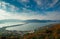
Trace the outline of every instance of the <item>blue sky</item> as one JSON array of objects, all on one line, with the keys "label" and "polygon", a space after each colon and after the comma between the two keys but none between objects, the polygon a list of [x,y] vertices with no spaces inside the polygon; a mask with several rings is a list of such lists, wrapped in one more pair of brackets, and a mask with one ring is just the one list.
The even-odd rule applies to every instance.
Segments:
[{"label": "blue sky", "polygon": [[20,19],[25,20],[30,19],[34,19],[47,20],[60,20],[60,0],[0,0],[0,13],[1,11],[0,16],[1,19],[0,20],[5,19],[19,19],[22,20]]}]

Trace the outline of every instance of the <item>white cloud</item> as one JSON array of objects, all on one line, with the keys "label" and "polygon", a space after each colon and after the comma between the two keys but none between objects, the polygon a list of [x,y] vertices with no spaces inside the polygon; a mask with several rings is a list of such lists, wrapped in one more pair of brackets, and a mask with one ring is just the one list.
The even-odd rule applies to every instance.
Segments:
[{"label": "white cloud", "polygon": [[45,18],[44,19],[56,20],[60,20],[60,13],[58,12],[45,12],[48,13],[44,16]]},{"label": "white cloud", "polygon": [[18,2],[22,3],[26,2],[25,3],[30,1],[28,0],[17,0]]},{"label": "white cloud", "polygon": [[0,2],[1,7],[2,9],[6,9],[6,3],[4,2]]},{"label": "white cloud", "polygon": [[10,9],[13,13],[14,12],[20,8],[15,7],[14,5],[10,5]]},{"label": "white cloud", "polygon": [[[46,9],[52,8],[60,4],[56,4],[59,0],[52,0],[52,3],[47,3],[47,5],[48,7],[46,7]],[[55,5],[56,4],[56,5]]]},{"label": "white cloud", "polygon": [[7,10],[6,9],[8,8],[11,12],[15,12],[20,9],[15,6],[8,3],[2,1],[1,3],[0,1],[0,5],[1,9]]},{"label": "white cloud", "polygon": [[45,11],[46,15],[40,14],[36,14],[38,13],[33,12],[30,14],[30,18],[29,15],[27,18],[31,19],[35,19],[46,20],[60,20],[60,12],[54,11],[52,12],[46,12]]},{"label": "white cloud", "polygon": [[28,2],[28,0],[20,0],[23,2]]},{"label": "white cloud", "polygon": [[[32,12],[32,11],[26,15],[27,18],[25,19],[35,19],[46,20],[60,20],[60,13],[56,11],[52,12],[45,12],[46,14],[47,15],[39,14],[36,12]],[[25,15],[27,13],[23,14]],[[25,17],[26,16],[24,16],[24,17]]]},{"label": "white cloud", "polygon": [[0,20],[5,19],[18,19],[23,20],[34,19],[47,20],[60,20],[60,13],[58,12],[46,12],[45,11],[46,15],[38,14],[36,12],[32,12],[32,11],[28,13],[23,12],[21,13],[14,13],[5,11],[1,9],[0,10]]},{"label": "white cloud", "polygon": [[0,10],[0,17],[1,19],[0,20],[5,19],[22,19],[22,16],[16,14],[12,14],[12,12],[7,12],[3,10]]},{"label": "white cloud", "polygon": [[[37,3],[38,7],[41,7],[41,9],[46,8],[44,9],[48,9],[58,5],[59,4],[55,5],[59,0],[50,0],[53,2],[49,2],[49,0],[43,0],[45,1],[41,0],[33,0]],[[43,2],[42,3],[42,1],[43,1]]]},{"label": "white cloud", "polygon": [[60,0],[53,0],[53,3],[50,4],[50,7],[52,7]]},{"label": "white cloud", "polygon": [[38,6],[42,6],[42,4],[41,0],[34,0],[37,4]]},{"label": "white cloud", "polygon": [[14,13],[5,11],[0,9],[0,17],[1,19],[0,20],[5,19],[20,19],[21,20],[32,19],[34,17],[30,17],[33,15],[29,16],[30,15],[26,13],[20,14],[15,13],[14,15]]},{"label": "white cloud", "polygon": [[3,10],[0,10],[1,14],[0,12],[0,17],[1,19],[0,20],[5,19],[18,19],[22,20],[31,19],[37,19],[38,17],[37,16],[39,15],[34,15],[34,13],[33,12],[29,14],[30,13],[24,13],[24,12],[21,14],[15,14],[17,13],[13,14],[12,12],[7,12]]},{"label": "white cloud", "polygon": [[0,5],[1,7],[1,3],[0,1]]}]

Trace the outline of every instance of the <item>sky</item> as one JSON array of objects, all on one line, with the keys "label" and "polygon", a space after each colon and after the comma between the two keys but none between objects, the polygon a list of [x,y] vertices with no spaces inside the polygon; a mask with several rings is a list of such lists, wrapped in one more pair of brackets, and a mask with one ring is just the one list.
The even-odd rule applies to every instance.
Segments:
[{"label": "sky", "polygon": [[24,20],[33,19],[46,20],[60,20],[60,0],[0,0],[0,20],[9,19],[15,19]]}]

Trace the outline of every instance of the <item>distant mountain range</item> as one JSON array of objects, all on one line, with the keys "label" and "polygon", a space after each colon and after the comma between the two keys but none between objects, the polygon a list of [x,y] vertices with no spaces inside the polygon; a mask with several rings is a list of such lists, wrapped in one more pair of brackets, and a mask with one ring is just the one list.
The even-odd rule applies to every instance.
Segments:
[{"label": "distant mountain range", "polygon": [[35,19],[27,20],[23,20],[11,19],[7,19],[3,20],[0,20],[0,25],[2,23],[13,22],[20,22],[31,23],[40,23],[51,22],[60,22],[60,20],[39,20]]},{"label": "distant mountain range", "polygon": [[36,23],[34,22],[39,23],[51,22],[60,22],[60,20],[41,20],[34,19],[30,20],[26,20],[25,22],[30,23],[34,23],[32,22]]}]

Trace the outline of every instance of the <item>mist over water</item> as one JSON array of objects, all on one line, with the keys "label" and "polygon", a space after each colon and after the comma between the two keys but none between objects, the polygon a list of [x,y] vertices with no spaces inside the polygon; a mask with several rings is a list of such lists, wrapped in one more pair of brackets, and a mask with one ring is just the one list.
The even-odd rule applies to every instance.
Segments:
[{"label": "mist over water", "polygon": [[8,22],[0,24],[0,28],[8,26],[20,24],[25,24],[22,22]]},{"label": "mist over water", "polygon": [[[22,31],[26,31],[38,29],[40,27],[46,26],[50,24],[54,24],[57,23],[55,24],[60,23],[58,21],[50,20],[35,20],[37,19],[29,20],[15,20],[9,19],[11,20],[4,20],[0,21],[0,28],[5,28],[7,30],[13,30]],[[21,24],[22,24],[22,25],[21,26]]]},{"label": "mist over water", "polygon": [[6,30],[13,30],[22,31],[26,31],[38,29],[40,27],[41,27],[51,24],[55,24],[56,23],[57,25],[57,22],[49,22],[47,23],[30,23],[20,26],[18,26],[6,28]]}]

